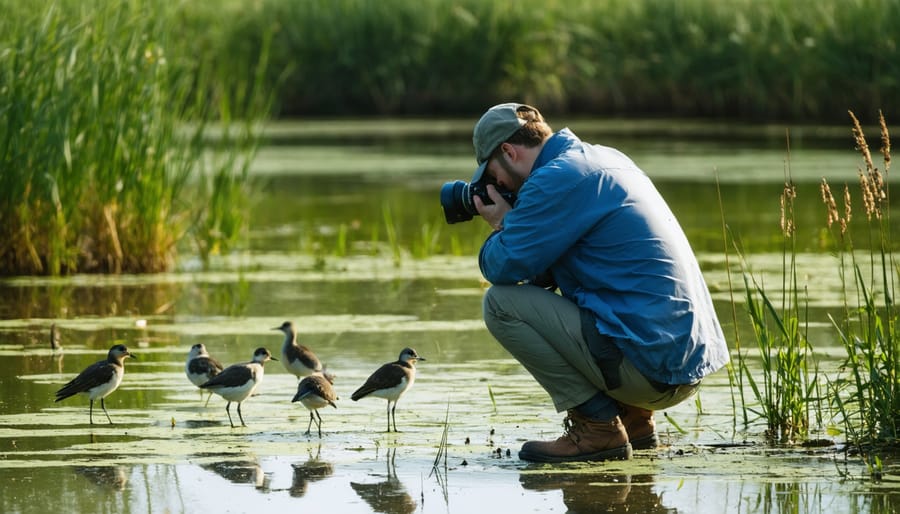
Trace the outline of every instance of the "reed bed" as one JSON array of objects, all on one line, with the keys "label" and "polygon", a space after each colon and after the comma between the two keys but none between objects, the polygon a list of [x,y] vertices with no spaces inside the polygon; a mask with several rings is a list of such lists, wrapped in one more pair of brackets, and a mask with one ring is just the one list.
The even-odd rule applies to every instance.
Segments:
[{"label": "reed bed", "polygon": [[840,0],[681,0],[609,0],[602,2],[550,0],[384,0],[376,2],[365,0],[260,0],[242,16],[241,40],[256,41],[265,27],[275,27],[271,74],[287,73],[278,95],[282,116],[335,115],[469,115],[482,112],[485,106],[512,98],[540,105],[547,113],[676,115],[771,120],[840,121],[848,106],[860,112],[897,111],[900,94],[900,46],[895,35],[900,24],[900,4],[891,0],[844,1]]},{"label": "reed bed", "polygon": [[228,64],[233,78],[249,75],[271,37],[271,52],[265,82],[276,85],[280,117],[331,116],[475,115],[494,102],[516,99],[540,105],[547,114],[570,112],[595,115],[630,114],[839,122],[848,106],[860,112],[895,111],[900,107],[900,46],[895,35],[900,24],[900,4],[892,0],[734,0],[727,2],[712,0],[609,0],[602,2],[550,0],[380,0],[260,0],[250,3],[237,0],[218,0],[209,4],[193,2],[167,7],[179,12],[166,23],[182,35],[173,51]]},{"label": "reed bed", "polygon": [[[171,269],[179,241],[194,240],[197,253],[204,257],[232,244],[244,223],[241,208],[246,170],[258,139],[253,125],[268,106],[261,79],[267,58],[264,50],[256,54],[259,73],[235,77],[232,69],[212,59],[195,58],[176,21],[185,13],[163,1],[146,0],[82,2],[67,0],[52,2],[1,2],[0,37],[0,176],[0,274],[60,274],[80,272],[151,272]],[[214,121],[222,127],[219,148],[208,147],[209,126]]]}]

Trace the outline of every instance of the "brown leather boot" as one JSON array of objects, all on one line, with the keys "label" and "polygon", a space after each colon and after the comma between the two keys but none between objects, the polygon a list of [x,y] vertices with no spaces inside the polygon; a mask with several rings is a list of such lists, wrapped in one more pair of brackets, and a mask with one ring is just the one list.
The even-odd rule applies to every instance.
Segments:
[{"label": "brown leather boot", "polygon": [[533,441],[526,442],[519,453],[520,459],[537,462],[600,461],[607,460],[626,460],[631,458],[632,450],[625,428],[618,417],[606,422],[590,420],[574,410],[569,410],[564,422],[565,433],[553,442]]},{"label": "brown leather boot", "polygon": [[659,443],[655,428],[655,421],[653,417],[653,411],[625,404],[619,403],[621,419],[627,433],[631,445],[634,450],[655,449]]}]

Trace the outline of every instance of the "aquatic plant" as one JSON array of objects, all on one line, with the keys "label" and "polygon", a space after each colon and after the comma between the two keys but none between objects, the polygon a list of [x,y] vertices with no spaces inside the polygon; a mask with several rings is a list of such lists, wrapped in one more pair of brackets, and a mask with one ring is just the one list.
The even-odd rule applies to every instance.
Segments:
[{"label": "aquatic plant", "polygon": [[781,305],[775,305],[763,285],[756,280],[745,260],[741,257],[746,305],[759,351],[762,375],[757,376],[744,355],[739,353],[739,367],[758,402],[758,406],[745,407],[766,420],[769,438],[783,442],[791,442],[806,435],[809,427],[808,406],[812,399],[816,376],[810,374],[811,347],[807,337],[808,318],[797,280],[796,247],[793,207],[796,191],[788,175],[781,196],[781,230],[783,235]]},{"label": "aquatic plant", "polygon": [[[883,114],[879,113],[883,169],[875,167],[864,133],[856,116],[850,111],[855,143],[863,159],[863,166],[858,171],[859,193],[867,224],[864,236],[870,239],[870,250],[861,257],[855,249],[850,228],[852,211],[849,186],[844,186],[843,211],[839,211],[828,182],[823,179],[821,189],[826,211],[826,221],[840,264],[841,279],[845,292],[845,307],[840,316],[830,318],[847,354],[845,365],[847,375],[834,381],[834,402],[844,417],[844,425],[851,442],[861,447],[896,442],[900,436],[900,358],[897,306],[894,301],[900,271],[894,258],[891,244],[888,175],[891,160],[889,131]],[[849,299],[846,291],[855,292],[855,303]]]}]

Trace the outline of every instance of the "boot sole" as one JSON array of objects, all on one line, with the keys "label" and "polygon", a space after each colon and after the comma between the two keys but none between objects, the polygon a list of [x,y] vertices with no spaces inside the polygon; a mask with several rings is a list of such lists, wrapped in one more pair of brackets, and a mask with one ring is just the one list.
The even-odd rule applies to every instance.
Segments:
[{"label": "boot sole", "polygon": [[632,458],[632,444],[629,443],[624,446],[620,447],[587,454],[582,454],[571,456],[556,456],[530,452],[526,451],[519,451],[519,459],[534,462],[556,463],[567,462],[597,461],[616,460],[628,460]]},{"label": "boot sole", "polygon": [[658,448],[659,444],[657,435],[655,432],[645,436],[631,440],[630,443],[634,451],[635,450],[646,450]]}]

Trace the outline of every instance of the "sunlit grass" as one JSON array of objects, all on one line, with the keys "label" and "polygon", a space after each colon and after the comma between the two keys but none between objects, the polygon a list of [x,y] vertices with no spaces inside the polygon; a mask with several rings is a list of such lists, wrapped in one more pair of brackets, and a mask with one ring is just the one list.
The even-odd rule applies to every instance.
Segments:
[{"label": "sunlit grass", "polygon": [[[732,237],[725,222],[724,210],[720,198],[719,205],[722,212],[726,265],[729,257],[729,240],[734,247],[742,273],[744,302],[758,350],[758,358],[762,369],[758,372],[750,366],[749,354],[741,345],[741,336],[737,328],[735,290],[729,266],[728,280],[735,331],[735,347],[737,358],[737,369],[732,365],[728,369],[733,395],[733,407],[737,418],[734,389],[738,389],[744,425],[750,422],[749,412],[764,420],[767,426],[767,436],[774,442],[791,443],[808,436],[810,425],[810,407],[818,399],[814,396],[818,379],[813,360],[813,349],[809,340],[808,292],[798,279],[796,218],[794,208],[797,190],[791,178],[790,159],[788,154],[784,185],[780,198],[780,225],[782,240],[780,283],[776,283],[776,290],[781,293],[780,300],[771,298],[767,290],[773,285],[762,283],[747,261],[738,240]],[[751,389],[756,403],[749,406],[744,390],[744,383]]]},{"label": "sunlit grass", "polygon": [[[261,82],[268,57],[264,48],[257,55],[257,73],[231,81],[227,89],[220,80],[232,74],[227,67],[190,55],[177,32],[178,7],[154,0],[121,2],[3,2],[4,17],[0,21],[0,143],[0,274],[66,274],[78,272],[153,272],[171,269],[181,240],[193,240],[201,257],[229,249],[245,225],[246,170],[257,143],[254,121],[267,113],[267,99]],[[209,154],[204,131],[212,120],[225,127],[218,146]]]},{"label": "sunlit grass", "polygon": [[[870,239],[873,250],[860,259],[855,250],[849,222],[853,212],[849,187],[844,189],[843,210],[839,210],[828,183],[822,181],[822,195],[827,211],[827,224],[843,270],[845,262],[851,271],[850,275],[840,274],[846,289],[854,294],[855,298],[846,298],[844,312],[831,318],[847,353],[847,376],[834,381],[836,406],[845,418],[844,424],[851,441],[861,447],[881,446],[886,443],[896,445],[900,432],[900,356],[897,306],[894,301],[900,271],[894,258],[890,237],[889,185],[886,179],[891,163],[889,131],[884,117],[880,115],[882,166],[881,170],[874,164],[867,142],[857,119],[851,112],[855,140],[864,162],[858,172],[859,198],[869,227],[862,237]],[[866,459],[874,473],[878,466],[876,460]]]},{"label": "sunlit grass", "polygon": [[[781,284],[765,284],[758,281],[738,248],[744,279],[743,288],[745,303],[759,351],[760,371],[753,371],[748,353],[740,347],[740,335],[736,332],[736,347],[740,376],[732,379],[741,389],[745,380],[757,403],[749,406],[742,393],[744,423],[748,423],[748,411],[765,420],[770,435],[783,443],[808,437],[812,422],[831,436],[844,432],[848,441],[859,449],[873,475],[881,469],[877,448],[896,445],[900,420],[900,354],[898,347],[897,309],[894,300],[900,270],[893,256],[890,227],[888,172],[890,165],[890,138],[884,117],[880,116],[882,170],[874,164],[864,134],[856,117],[851,113],[855,142],[863,157],[856,182],[860,186],[856,197],[869,224],[861,227],[867,250],[855,250],[852,230],[861,226],[852,223],[854,197],[848,184],[843,187],[839,205],[827,180],[822,179],[821,192],[826,211],[824,239],[832,248],[838,264],[832,268],[839,278],[842,293],[839,311],[827,314],[847,356],[842,371],[836,376],[822,377],[818,371],[816,352],[809,338],[808,300],[805,286],[798,280],[793,204],[796,192],[788,179],[781,197],[781,227],[784,238]],[[778,299],[772,297],[773,285],[780,294]]]}]

